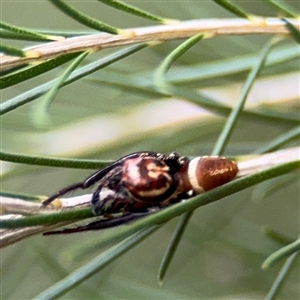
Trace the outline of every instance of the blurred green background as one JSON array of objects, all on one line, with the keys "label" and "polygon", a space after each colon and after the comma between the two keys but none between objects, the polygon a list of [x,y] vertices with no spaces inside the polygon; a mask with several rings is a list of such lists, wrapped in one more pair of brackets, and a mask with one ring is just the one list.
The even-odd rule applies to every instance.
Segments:
[{"label": "blurred green background", "polygon": [[[265,258],[280,247],[261,232],[261,226],[267,226],[295,239],[299,233],[299,185],[294,175],[287,175],[252,188],[197,210],[190,223],[162,286],[158,284],[157,273],[160,262],[179,219],[172,220],[139,245],[72,291],[61,299],[261,299],[266,295],[280,268],[280,264],[267,271],[261,271],[261,265]],[[30,155],[107,159],[116,159],[120,156],[134,151],[147,150],[168,153],[174,151],[187,156],[209,155],[226,119],[213,115],[186,101],[139,90],[131,86],[119,88],[121,80],[130,80],[137,85],[146,85],[150,91],[153,72],[163,60],[182,41],[172,41],[144,49],[82,80],[63,88],[59,93],[50,109],[53,124],[46,130],[37,129],[31,122],[31,114],[35,106],[36,100],[1,117],[1,148],[5,151]],[[101,245],[101,240],[119,228],[108,230],[50,237],[36,236],[1,250],[1,299],[30,299],[90,260],[110,245]],[[178,79],[177,84],[212,95],[218,100],[234,104],[240,87],[249,72],[242,68],[242,58],[255,56],[271,36],[220,37],[201,41],[175,63],[170,72],[170,76],[190,79]],[[20,165],[2,162],[2,189],[6,191],[43,195],[49,195],[61,188],[88,176],[92,171]],[[261,75],[263,79],[250,100],[250,105],[257,105],[261,109],[298,115],[297,91],[300,83],[294,80],[300,62],[295,59],[264,68]],[[1,19],[15,25],[33,28],[73,30],[89,30],[62,14],[47,1],[1,2]],[[249,154],[295,126],[288,122],[243,119],[239,121],[224,155]],[[132,4],[166,17],[183,20],[207,18],[228,18],[234,16],[212,2],[206,1],[127,1]],[[67,1],[71,5],[95,18],[122,28],[155,25],[149,21],[128,15],[94,1]],[[62,74],[63,67],[0,92],[2,102]],[[299,268],[294,268],[281,293],[280,299],[299,299]],[[232,62],[241,63],[241,70],[228,74],[212,76],[201,77],[201,70],[211,70],[222,63],[229,66]],[[265,16],[276,16],[278,12],[262,1],[241,3],[246,10]],[[112,53],[117,49],[108,49],[87,58],[85,63]],[[290,39],[280,45],[278,49],[295,48],[295,43]],[[29,46],[29,44],[12,41],[13,45]],[[292,6],[300,6],[294,1],[286,1]]]}]

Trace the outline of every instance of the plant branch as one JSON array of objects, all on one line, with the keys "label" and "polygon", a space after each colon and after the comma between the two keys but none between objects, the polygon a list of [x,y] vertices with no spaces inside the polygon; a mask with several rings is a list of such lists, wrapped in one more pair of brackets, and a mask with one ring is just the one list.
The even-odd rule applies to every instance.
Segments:
[{"label": "plant branch", "polygon": [[[258,17],[250,21],[245,19],[211,19],[184,21],[178,24],[164,25],[129,29],[123,30],[124,34],[118,35],[114,35],[106,33],[101,33],[92,35],[69,38],[64,40],[40,45],[25,49],[32,55],[28,57],[16,57],[5,55],[0,56],[1,60],[0,65],[0,70],[4,70],[16,66],[47,59],[61,54],[84,51],[91,49],[96,51],[101,49],[140,43],[171,40],[187,38],[200,33],[204,33],[206,38],[225,35],[267,34],[290,34],[285,22],[278,18],[260,18]],[[288,19],[288,22],[299,30],[300,25],[297,19]]]}]

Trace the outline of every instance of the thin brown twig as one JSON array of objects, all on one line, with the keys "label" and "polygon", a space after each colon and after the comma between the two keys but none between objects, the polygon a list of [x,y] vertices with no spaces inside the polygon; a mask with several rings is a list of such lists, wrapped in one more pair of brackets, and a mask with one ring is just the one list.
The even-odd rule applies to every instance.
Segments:
[{"label": "thin brown twig", "polygon": [[[100,33],[70,38],[63,40],[50,43],[46,43],[25,49],[27,53],[27,57],[19,57],[4,55],[0,55],[0,70],[4,70],[13,67],[27,63],[40,61],[54,57],[62,54],[89,50],[94,51],[98,51],[102,49],[133,44],[160,42],[170,40],[188,38],[196,34],[203,33],[207,39],[215,36],[230,35],[267,34],[289,34],[284,22],[278,18],[268,18],[256,17],[249,19],[210,19],[185,21],[169,25],[163,25],[147,27],[133,28],[122,30],[122,35],[114,35],[106,33]],[[294,19],[287,19],[291,24],[300,30],[300,25],[298,20]]]}]

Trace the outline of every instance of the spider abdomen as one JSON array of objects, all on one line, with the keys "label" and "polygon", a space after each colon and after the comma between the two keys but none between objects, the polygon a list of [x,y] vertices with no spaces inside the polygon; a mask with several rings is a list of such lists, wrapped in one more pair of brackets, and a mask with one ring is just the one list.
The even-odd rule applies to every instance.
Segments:
[{"label": "spider abdomen", "polygon": [[191,160],[189,164],[188,173],[188,177],[191,184],[195,192],[198,194],[202,192],[210,190],[214,188],[222,185],[234,179],[238,171],[237,164],[233,161],[230,160],[223,157],[209,156],[205,156],[201,157],[197,157]]}]

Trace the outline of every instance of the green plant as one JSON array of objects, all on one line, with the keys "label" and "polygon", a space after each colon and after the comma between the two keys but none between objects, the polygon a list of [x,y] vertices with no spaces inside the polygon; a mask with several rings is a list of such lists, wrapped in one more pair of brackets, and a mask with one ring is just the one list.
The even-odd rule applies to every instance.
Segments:
[{"label": "green plant", "polygon": [[[75,169],[97,169],[124,154],[143,149],[164,152],[175,151],[183,155],[227,155],[240,159],[243,154],[259,154],[299,144],[299,113],[298,92],[294,93],[294,79],[298,80],[299,40],[299,26],[295,9],[286,3],[274,1],[260,1],[251,6],[251,13],[227,1],[172,3],[144,4],[144,12],[116,1],[100,1],[114,6],[109,17],[103,11],[99,18],[93,9],[109,9],[95,1],[89,4],[58,1],[48,1],[59,7],[77,21],[94,29],[108,32],[113,35],[84,31],[75,22],[70,23],[78,29],[72,31],[32,30],[12,26],[5,9],[17,4],[3,4],[3,14],[1,51],[8,53],[1,59],[1,115],[2,160],[30,165],[17,166],[3,163],[2,194],[4,200],[9,197],[20,199],[42,199],[42,196],[26,197],[17,193],[49,195],[64,186],[86,177],[89,171],[76,171]],[[64,237],[50,238],[39,236],[1,250],[2,299],[25,298],[53,299],[64,294],[70,298],[186,298],[260,297],[268,292],[278,270],[260,273],[259,267],[268,254],[274,251],[272,263],[286,254],[291,254],[267,297],[273,299],[285,278],[289,280],[282,292],[285,298],[295,298],[299,292],[297,272],[287,275],[294,265],[299,246],[299,240],[283,239],[277,230],[295,238],[299,225],[298,176],[291,171],[299,168],[299,160],[289,159],[285,163],[237,180],[214,190],[127,225],[108,230]],[[22,220],[2,221],[2,226],[25,226],[49,223],[49,217],[56,223],[91,217],[90,208],[47,215],[28,216]],[[175,226],[175,232],[159,271],[159,280],[164,282],[163,288],[159,289],[153,275],[159,264],[159,259],[168,244],[165,240],[171,236]],[[43,6],[51,11],[49,21],[68,21],[67,15],[57,14],[55,8],[44,1]],[[145,27],[140,27],[136,17],[126,18],[126,11],[162,24],[158,27],[149,27],[149,21],[144,20]],[[126,259],[114,262],[116,258],[146,238],[145,243],[126,254]],[[120,26],[131,30],[120,29],[107,23],[117,23],[116,16],[122,17]],[[176,219],[163,226],[156,225],[180,215],[180,221],[176,227]],[[261,235],[259,228],[263,224],[274,228]],[[36,4],[22,3],[23,8],[41,9]],[[252,190],[233,194],[260,182],[264,182]],[[151,14],[152,9],[162,12],[171,19]],[[38,41],[38,46],[22,51],[32,41]],[[86,18],[84,12],[87,8],[94,18]],[[18,39],[18,43],[6,43],[6,39]],[[49,170],[46,166],[69,168]],[[94,274],[98,275],[79,285],[82,281]],[[75,157],[79,159],[55,158],[56,156]],[[175,20],[205,19],[196,22]],[[191,210],[202,206],[192,217]],[[103,18],[108,20],[106,24],[96,21]],[[285,244],[278,256],[275,251]],[[269,19],[277,13],[281,18]],[[250,202],[252,197],[261,202]],[[252,16],[258,10],[261,16]],[[4,190],[15,191],[5,195]],[[251,98],[261,100],[256,104]],[[52,284],[51,289],[41,290]],[[2,202],[2,210],[8,209]],[[267,259],[264,268],[271,263]],[[231,198],[218,201],[226,196]]]}]

